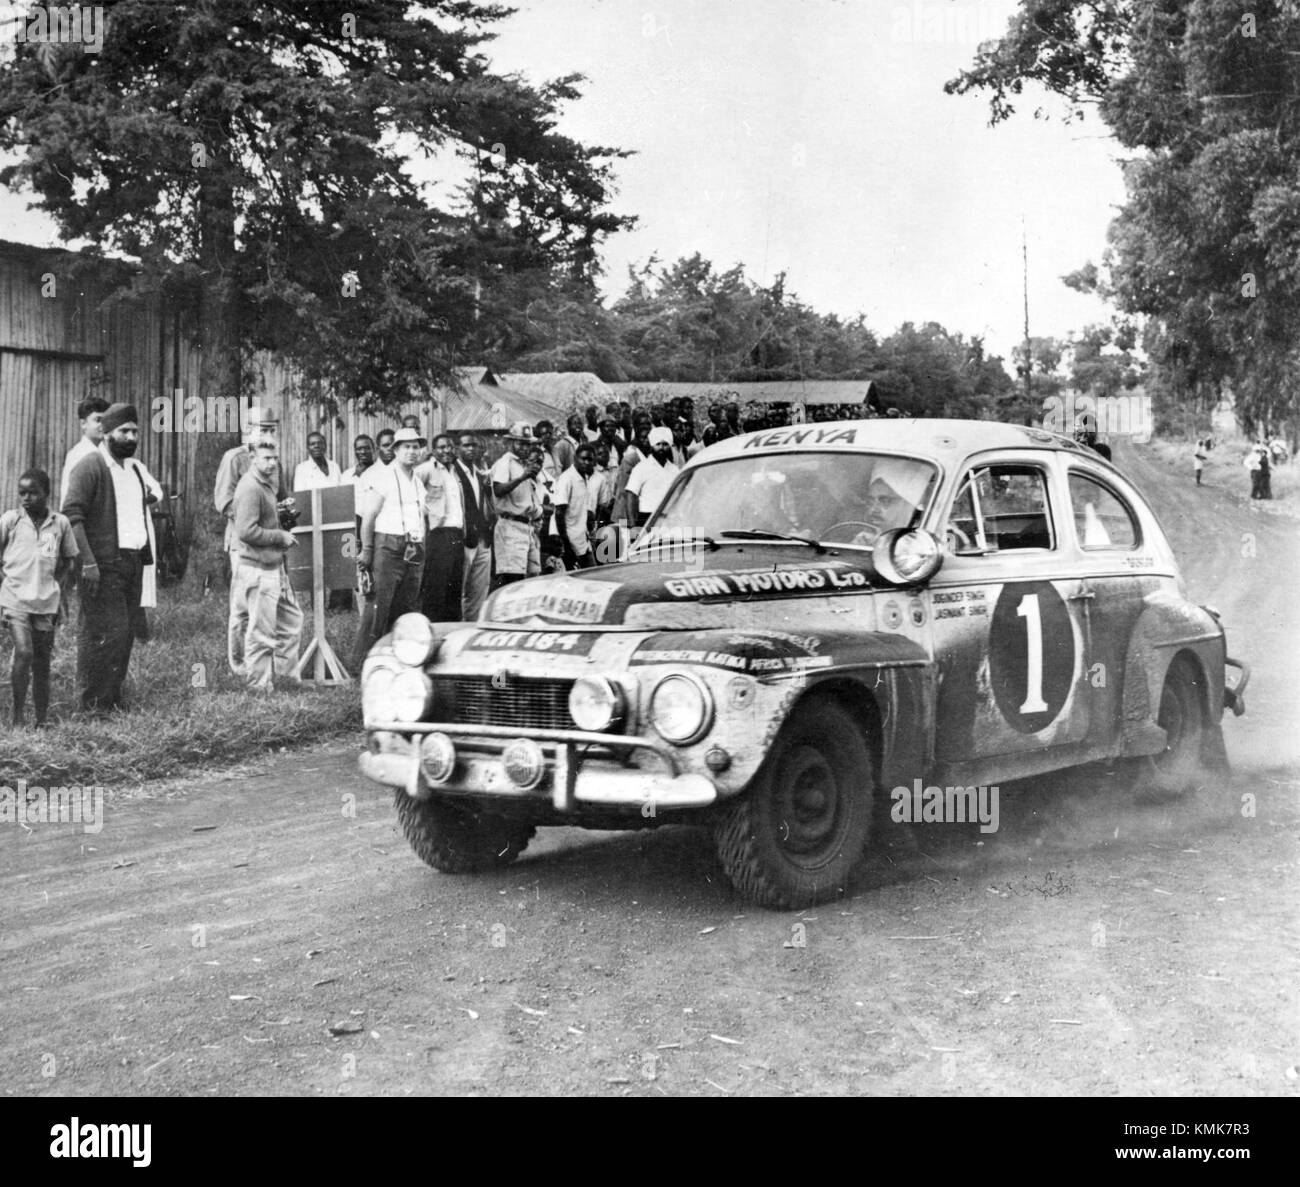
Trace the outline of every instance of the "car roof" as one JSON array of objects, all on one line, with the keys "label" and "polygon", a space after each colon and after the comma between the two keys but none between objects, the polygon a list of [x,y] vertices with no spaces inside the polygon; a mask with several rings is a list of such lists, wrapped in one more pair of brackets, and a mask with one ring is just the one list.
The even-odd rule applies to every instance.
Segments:
[{"label": "car roof", "polygon": [[1055,449],[1097,457],[1069,437],[1034,426],[1017,425],[994,421],[933,418],[887,418],[866,420],[815,422],[750,432],[718,442],[700,451],[691,461],[692,466],[741,455],[753,456],[775,451],[800,450],[881,452],[908,454],[947,464],[978,451],[1007,448]]}]

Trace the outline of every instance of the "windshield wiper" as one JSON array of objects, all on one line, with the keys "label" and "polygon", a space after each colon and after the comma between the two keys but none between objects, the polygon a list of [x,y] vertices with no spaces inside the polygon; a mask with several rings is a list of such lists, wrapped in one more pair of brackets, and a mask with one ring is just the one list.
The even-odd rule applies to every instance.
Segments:
[{"label": "windshield wiper", "polygon": [[826,547],[817,540],[801,536],[783,534],[762,530],[736,529],[719,532],[722,538],[782,541],[800,543],[812,548],[819,554],[823,554],[827,551]]}]

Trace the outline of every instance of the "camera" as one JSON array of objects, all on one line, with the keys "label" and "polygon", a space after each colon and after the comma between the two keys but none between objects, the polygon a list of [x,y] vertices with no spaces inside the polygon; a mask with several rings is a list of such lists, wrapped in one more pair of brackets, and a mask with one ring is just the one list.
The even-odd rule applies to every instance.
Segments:
[{"label": "camera", "polygon": [[280,528],[285,531],[290,531],[297,526],[301,513],[297,508],[295,498],[287,497],[277,503],[277,511]]}]

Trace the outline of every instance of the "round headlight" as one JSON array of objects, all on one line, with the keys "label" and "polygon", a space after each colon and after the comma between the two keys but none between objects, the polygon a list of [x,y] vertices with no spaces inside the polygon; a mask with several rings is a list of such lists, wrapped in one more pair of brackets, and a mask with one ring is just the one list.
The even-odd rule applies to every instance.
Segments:
[{"label": "round headlight", "polygon": [[400,616],[393,626],[391,640],[392,653],[401,663],[414,667],[421,667],[432,658],[438,647],[438,639],[429,620],[416,611]]},{"label": "round headlight", "polygon": [[602,677],[584,676],[574,682],[568,700],[569,712],[576,726],[582,730],[596,732],[607,730],[624,716],[624,698],[621,690],[610,681]]},{"label": "round headlight", "polygon": [[713,709],[712,699],[706,687],[696,678],[682,674],[665,676],[656,687],[651,697],[650,719],[658,733],[668,741],[678,745],[688,745],[702,737],[711,724]]},{"label": "round headlight", "polygon": [[540,745],[531,739],[521,738],[508,744],[502,754],[502,764],[508,778],[520,789],[528,790],[536,786],[541,780],[545,771],[545,763],[544,754]]},{"label": "round headlight", "polygon": [[420,669],[408,669],[394,675],[386,694],[391,705],[392,719],[399,722],[415,722],[421,720],[430,706],[432,695],[432,682]]},{"label": "round headlight", "polygon": [[877,540],[873,552],[873,563],[879,575],[892,584],[901,585],[920,584],[931,578],[938,569],[942,560],[942,549],[939,539],[925,529],[905,529],[886,533]]},{"label": "round headlight", "polygon": [[362,696],[363,716],[366,722],[377,721],[388,721],[393,719],[393,703],[391,697],[391,688],[396,672],[390,667],[372,665],[363,673],[362,684]]},{"label": "round headlight", "polygon": [[445,783],[451,776],[455,769],[456,753],[453,742],[446,734],[436,732],[425,735],[420,744],[420,758],[422,771],[429,784],[439,785]]}]

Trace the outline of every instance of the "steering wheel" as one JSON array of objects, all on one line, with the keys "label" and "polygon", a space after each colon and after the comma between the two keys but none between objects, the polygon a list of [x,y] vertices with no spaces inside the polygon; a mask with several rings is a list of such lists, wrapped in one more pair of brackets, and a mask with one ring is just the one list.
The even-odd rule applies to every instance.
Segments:
[{"label": "steering wheel", "polygon": [[964,550],[972,550],[974,546],[969,536],[960,528],[950,522],[946,529],[946,535],[955,540],[956,546],[950,550],[955,553]]},{"label": "steering wheel", "polygon": [[[832,534],[835,530],[844,527],[858,528],[876,532],[877,537],[884,530],[879,524],[862,521],[853,521],[840,521],[832,525],[820,533],[820,538],[825,542],[829,541]],[[843,541],[832,541],[846,543],[851,542],[848,540]]]}]

